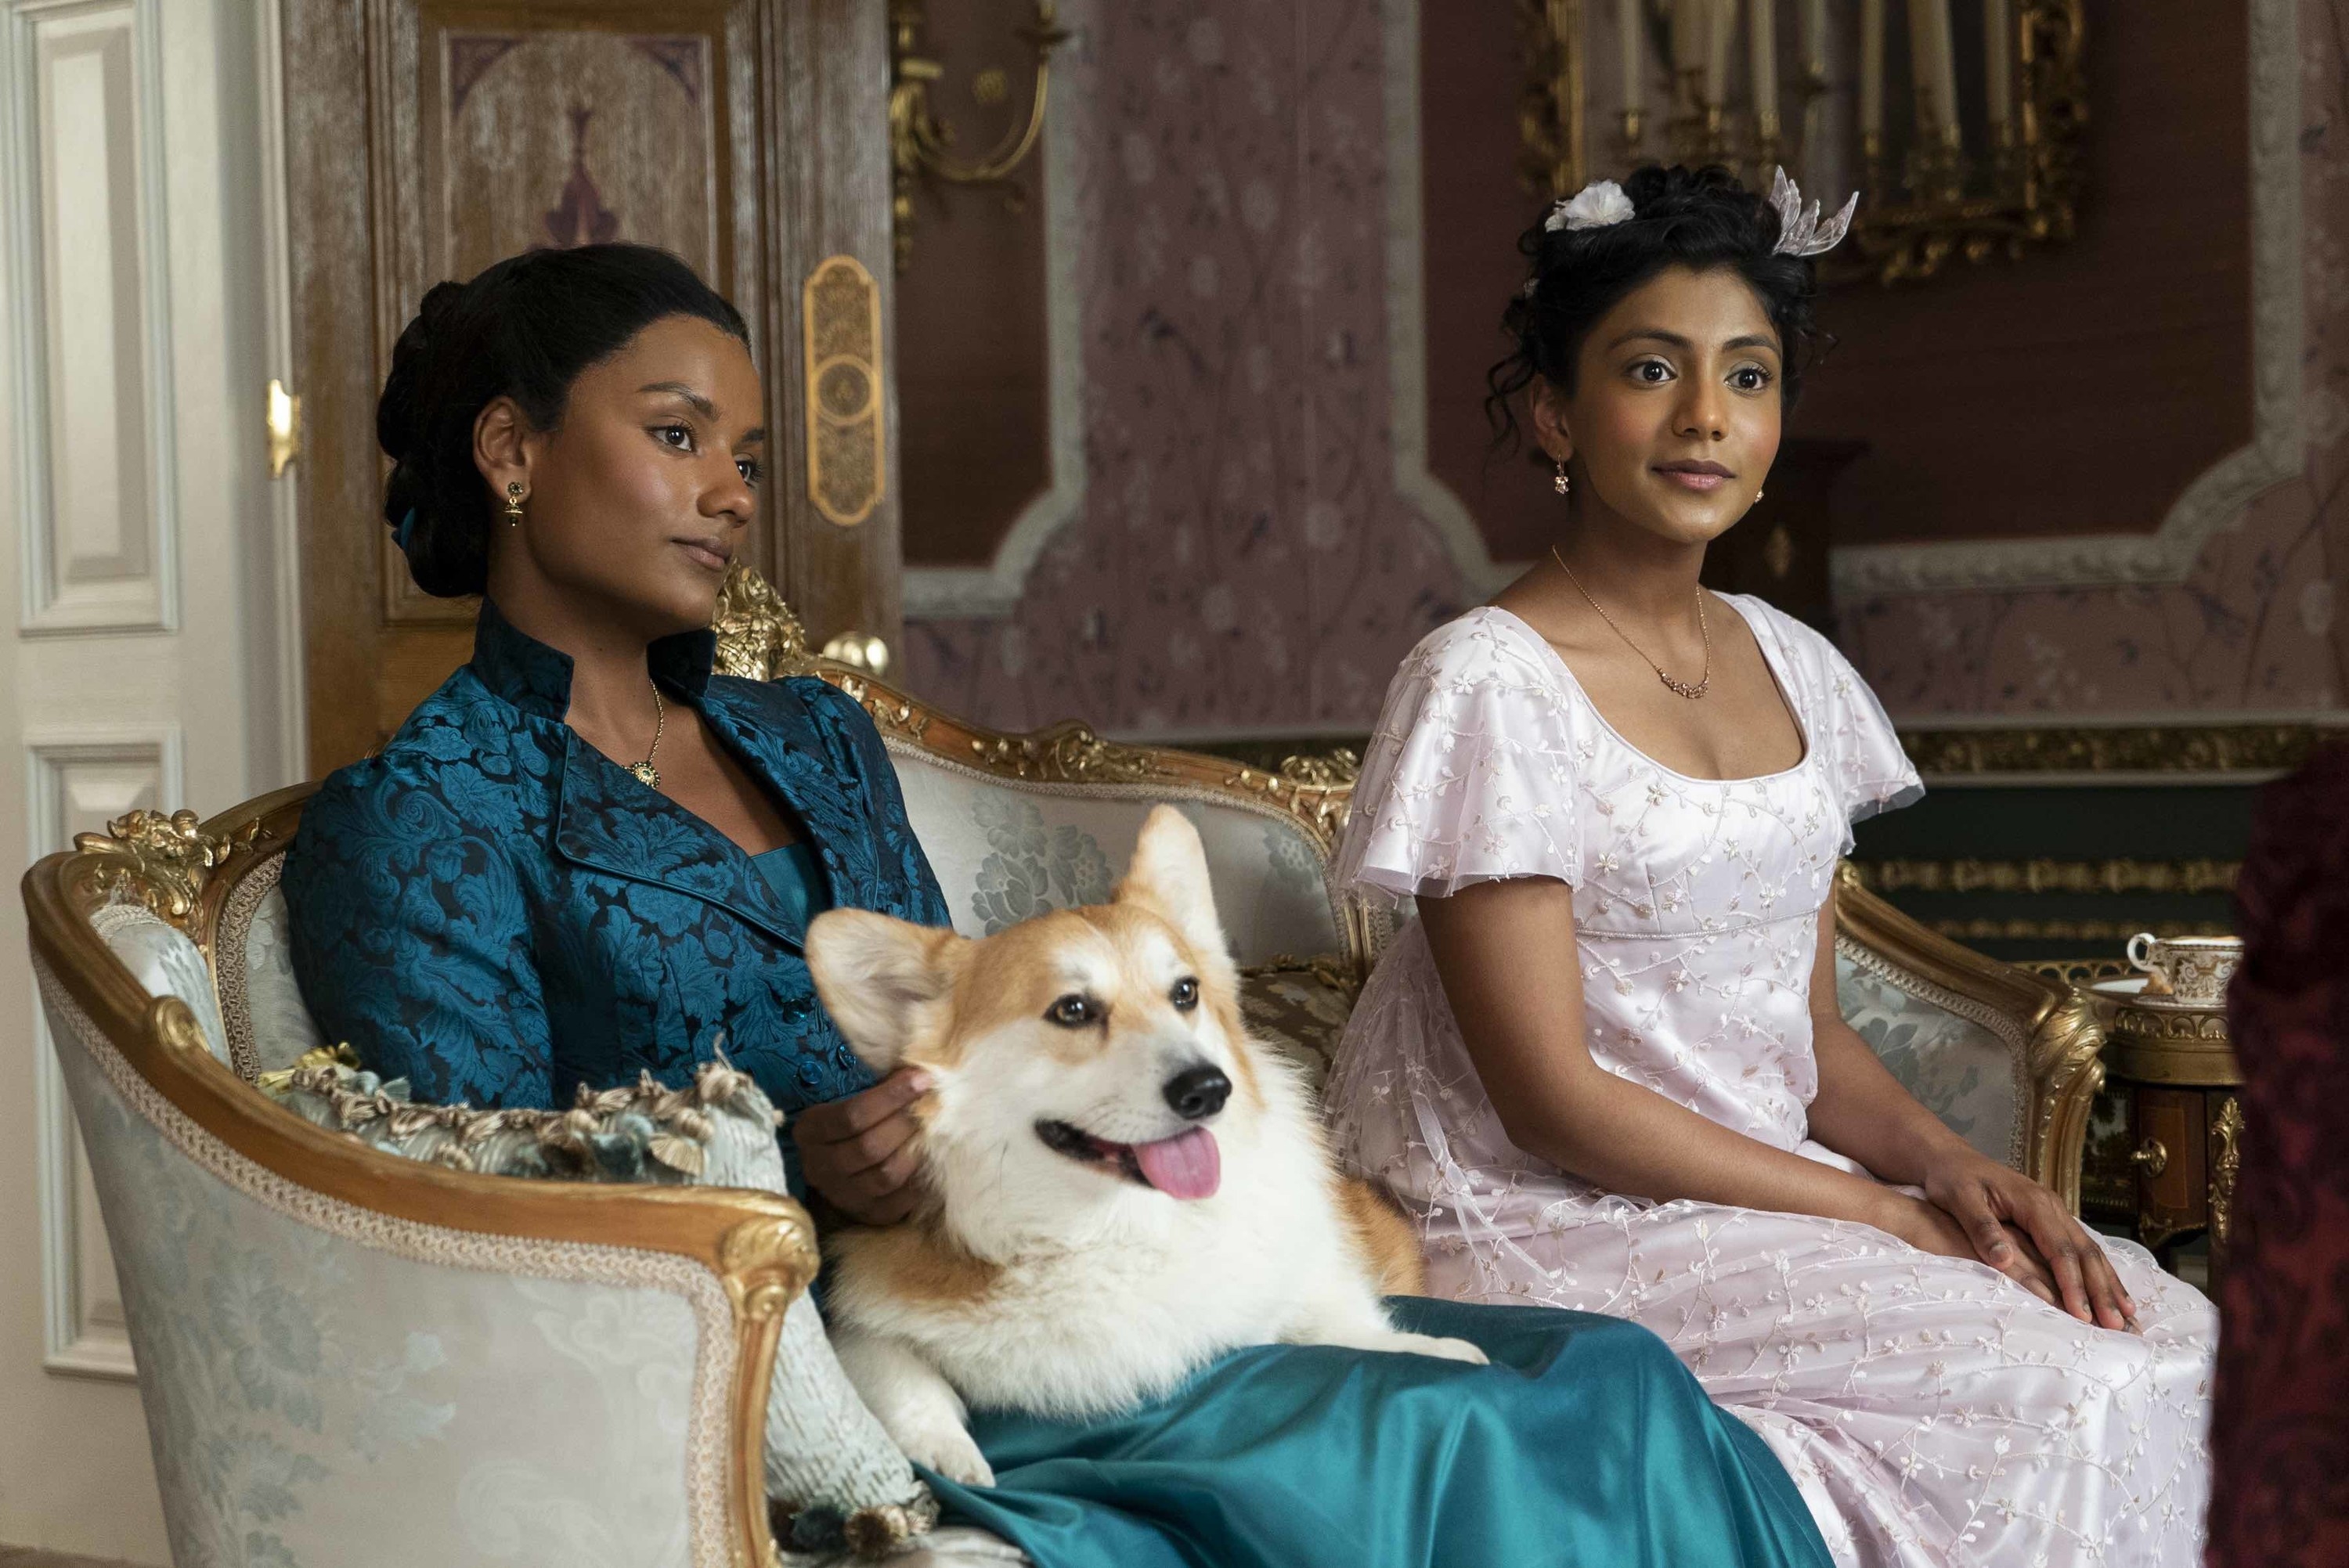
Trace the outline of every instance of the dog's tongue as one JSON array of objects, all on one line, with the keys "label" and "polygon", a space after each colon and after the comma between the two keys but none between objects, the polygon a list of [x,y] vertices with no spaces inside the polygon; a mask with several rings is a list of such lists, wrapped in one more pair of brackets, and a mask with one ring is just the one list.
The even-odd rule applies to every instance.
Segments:
[{"label": "dog's tongue", "polygon": [[1217,1190],[1220,1178],[1219,1149],[1210,1130],[1199,1126],[1173,1138],[1133,1146],[1135,1159],[1145,1180],[1156,1189],[1181,1201],[1211,1197]]}]

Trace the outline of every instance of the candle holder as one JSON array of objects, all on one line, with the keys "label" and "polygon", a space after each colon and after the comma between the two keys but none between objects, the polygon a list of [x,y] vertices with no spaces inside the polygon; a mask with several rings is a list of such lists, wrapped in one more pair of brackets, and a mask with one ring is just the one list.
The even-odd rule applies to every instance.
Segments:
[{"label": "candle holder", "polygon": [[1644,128],[1642,109],[1630,108],[1622,111],[1619,118],[1621,130],[1620,144],[1623,163],[1627,168],[1638,166],[1640,161],[1640,152]]},{"label": "candle holder", "polygon": [[[1685,39],[1667,77],[1660,69],[1659,0],[1620,5],[1608,47],[1622,51],[1622,72],[1653,97],[1594,110],[1583,90],[1596,0],[1514,0],[1526,30],[1528,83],[1520,123],[1527,189],[1567,195],[1590,179],[1651,160],[1725,163],[1766,181],[1774,165],[1794,159],[1824,197],[1826,186],[1857,176],[1863,194],[1850,244],[1821,263],[1826,277],[1841,283],[1871,276],[1883,283],[1930,276],[1953,258],[2021,257],[2031,248],[2070,239],[2085,175],[2081,148],[2087,110],[2084,58],[2086,0],[1987,0],[1982,13],[2011,38],[2010,76],[1985,77],[1979,32],[1947,41],[1961,63],[1953,79],[1980,93],[1952,125],[1938,94],[1906,103],[1921,133],[1909,135],[1909,115],[1882,103],[1884,82],[1828,81],[1828,60],[1854,57],[1847,38],[1828,48],[1826,6],[1805,6],[1800,68],[1780,84],[1779,116],[1765,117],[1750,107],[1751,52],[1724,77],[1719,39],[1692,52]],[[1847,140],[1854,119],[1845,94],[1878,111],[1876,129]],[[2002,107],[1987,135],[1968,146],[1960,127],[1981,124]],[[1640,36],[1626,37],[1620,17],[1635,16]],[[1728,111],[1733,79],[1741,108]],[[1883,110],[1897,119],[1888,140]]]}]

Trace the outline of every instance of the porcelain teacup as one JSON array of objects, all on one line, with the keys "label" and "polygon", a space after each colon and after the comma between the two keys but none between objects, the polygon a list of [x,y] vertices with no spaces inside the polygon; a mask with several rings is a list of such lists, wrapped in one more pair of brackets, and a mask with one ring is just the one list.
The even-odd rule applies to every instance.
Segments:
[{"label": "porcelain teacup", "polygon": [[2242,942],[2237,937],[2158,937],[2149,933],[2141,933],[2130,939],[2126,951],[2130,965],[2148,975],[2146,993],[2191,1004],[2215,1006],[2224,1003],[2228,985],[2242,956]]}]

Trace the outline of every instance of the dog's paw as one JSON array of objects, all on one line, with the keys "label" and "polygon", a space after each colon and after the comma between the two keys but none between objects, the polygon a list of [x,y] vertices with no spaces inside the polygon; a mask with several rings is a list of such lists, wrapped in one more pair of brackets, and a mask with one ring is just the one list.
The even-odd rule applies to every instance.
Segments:
[{"label": "dog's paw", "polygon": [[916,1430],[895,1435],[908,1459],[953,1480],[974,1486],[993,1486],[994,1472],[968,1432],[958,1424],[934,1423]]},{"label": "dog's paw", "polygon": [[1457,1361],[1477,1366],[1489,1365],[1489,1358],[1482,1349],[1471,1342],[1457,1338],[1402,1334],[1396,1348],[1403,1352]]}]

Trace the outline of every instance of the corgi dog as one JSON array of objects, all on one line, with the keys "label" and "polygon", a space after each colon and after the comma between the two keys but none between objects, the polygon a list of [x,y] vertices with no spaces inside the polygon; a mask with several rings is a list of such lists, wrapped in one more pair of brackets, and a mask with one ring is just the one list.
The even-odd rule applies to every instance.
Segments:
[{"label": "corgi dog", "polygon": [[1248,1039],[1199,836],[1180,812],[1163,805],[1153,810],[1111,903],[1046,913],[983,940],[852,909],[820,914],[804,946],[820,998],[853,1048],[877,1075],[912,1064],[934,1085],[915,1108],[924,1207],[900,1225],[839,1229],[826,1238],[826,1315],[839,1360],[861,1397],[908,1457],[954,1480],[985,1485],[994,1478],[966,1425],[968,1408],[1015,1408],[1063,1418],[1102,1415],[1164,1393],[1221,1353],[1262,1343],[1324,1344],[1485,1363],[1474,1344],[1396,1331],[1379,1297],[1421,1287],[1420,1258],[1410,1228],[1365,1186],[1335,1176],[1316,1114],[1292,1068]]}]

